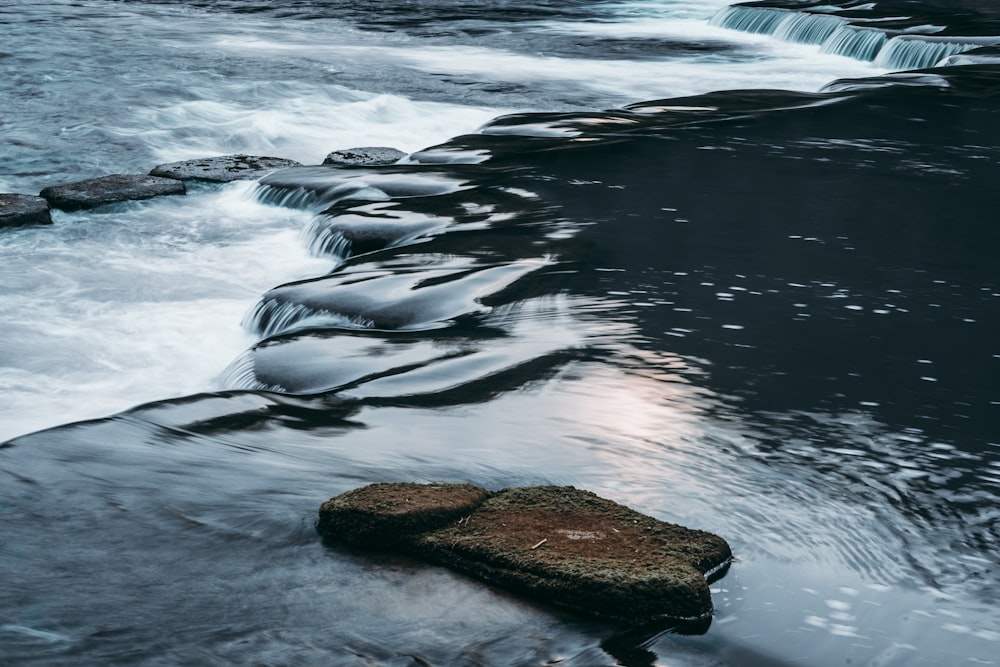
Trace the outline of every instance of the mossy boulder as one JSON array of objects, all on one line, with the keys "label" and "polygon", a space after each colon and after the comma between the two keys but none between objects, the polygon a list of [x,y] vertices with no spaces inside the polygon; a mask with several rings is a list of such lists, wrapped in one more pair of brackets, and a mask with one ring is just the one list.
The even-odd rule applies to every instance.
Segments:
[{"label": "mossy boulder", "polygon": [[493,493],[468,484],[398,484],[375,484],[333,498],[321,506],[317,529],[327,540],[402,551],[509,588],[591,615],[635,622],[669,619],[697,621],[710,617],[713,609],[706,575],[728,564],[733,554],[725,540],[713,534],[661,521],[589,492],[570,487],[544,486],[506,489]]},{"label": "mossy boulder", "polygon": [[408,545],[414,538],[452,523],[471,513],[489,497],[488,491],[470,484],[441,484],[381,483],[360,488],[335,497],[323,504],[317,526],[318,531],[326,538],[367,546],[386,547]]}]

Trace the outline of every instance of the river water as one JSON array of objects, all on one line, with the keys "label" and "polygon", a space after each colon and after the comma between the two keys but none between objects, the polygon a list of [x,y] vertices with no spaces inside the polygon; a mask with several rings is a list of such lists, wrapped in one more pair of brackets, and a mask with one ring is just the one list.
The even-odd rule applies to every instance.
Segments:
[{"label": "river water", "polygon": [[[1000,642],[996,557],[1000,536],[1000,310],[999,274],[1000,76],[989,22],[912,6],[817,10],[732,9],[718,0],[603,2],[120,2],[89,0],[0,6],[1,191],[34,193],[46,186],[111,173],[141,173],[162,162],[239,152],[286,157],[317,166],[331,149],[391,145],[411,153],[400,165],[374,168],[293,167],[255,182],[193,186],[187,195],[54,215],[55,225],[0,233],[0,452],[0,660],[3,664],[522,665],[996,665]],[[312,523],[322,500],[365,483],[394,480],[471,482],[488,487],[568,483],[729,540],[738,559],[712,590],[717,614],[708,630],[630,627],[583,618],[406,558],[321,545]]]}]

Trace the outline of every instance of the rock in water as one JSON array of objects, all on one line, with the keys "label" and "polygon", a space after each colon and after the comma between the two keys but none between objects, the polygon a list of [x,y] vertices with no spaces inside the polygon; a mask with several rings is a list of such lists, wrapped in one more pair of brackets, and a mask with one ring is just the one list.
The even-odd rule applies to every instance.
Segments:
[{"label": "rock in water", "polygon": [[7,227],[52,224],[48,201],[41,197],[21,194],[5,194],[0,194],[0,228]]},{"label": "rock in water", "polygon": [[251,180],[259,178],[275,170],[293,166],[300,166],[299,162],[283,158],[237,154],[233,155],[203,158],[158,165],[149,173],[154,176],[183,180],[194,180],[221,183],[239,180]]},{"label": "rock in water", "polygon": [[357,148],[344,149],[331,152],[325,159],[323,164],[328,165],[362,166],[378,166],[394,164],[407,155],[402,151],[389,147],[355,147]]},{"label": "rock in water", "polygon": [[437,484],[388,483],[371,485],[334,497],[321,506],[316,529],[328,540],[403,551],[475,576],[587,614],[633,622],[667,619],[698,621],[710,617],[713,609],[706,575],[728,565],[733,554],[725,540],[713,534],[660,521],[589,492],[569,487],[546,486],[505,489],[495,493],[467,484]]},{"label": "rock in water", "polygon": [[185,194],[186,190],[184,184],[177,180],[141,174],[135,175],[116,174],[108,176],[45,188],[40,194],[52,207],[68,211],[93,208],[101,205],[126,201],[147,199],[163,195]]}]

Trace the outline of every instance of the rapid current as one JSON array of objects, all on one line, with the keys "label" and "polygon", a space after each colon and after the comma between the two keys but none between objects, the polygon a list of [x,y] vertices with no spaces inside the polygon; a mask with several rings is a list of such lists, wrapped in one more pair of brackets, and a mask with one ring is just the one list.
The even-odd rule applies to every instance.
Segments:
[{"label": "rapid current", "polygon": [[[114,173],[144,173],[161,162],[237,153],[286,157],[304,163],[253,182],[193,186],[188,194],[55,215],[52,226],[0,230],[0,663],[2,665],[667,665],[671,666],[1000,665],[1000,271],[1000,22],[911,2],[770,2],[730,8],[723,0],[502,1],[29,0],[0,4],[0,192],[36,193],[46,186]],[[720,534],[738,558],[713,588],[715,615],[709,628],[633,627],[585,618],[401,556],[364,553],[322,545],[312,525],[324,499],[372,481],[469,482],[494,489],[533,484],[574,484],[662,519]],[[317,167],[332,149],[393,146],[410,154],[395,166]]]}]

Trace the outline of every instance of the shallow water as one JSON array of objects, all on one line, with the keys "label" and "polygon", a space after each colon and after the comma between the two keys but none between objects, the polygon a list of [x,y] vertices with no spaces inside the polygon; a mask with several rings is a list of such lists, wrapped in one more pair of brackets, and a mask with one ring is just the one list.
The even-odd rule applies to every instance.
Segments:
[{"label": "shallow water", "polygon": [[[376,168],[292,168],[251,183],[196,187],[190,195],[56,216],[54,227],[5,231],[0,362],[4,438],[89,418],[15,439],[0,448],[0,556],[7,583],[0,592],[0,654],[5,664],[232,664],[921,665],[994,664],[1000,641],[995,561],[1000,461],[997,433],[997,192],[1000,71],[987,63],[891,78],[869,63],[707,24],[722,2],[413,4],[202,2],[101,2],[28,4],[3,14],[5,86],[17,95],[1,129],[15,150],[0,176],[4,190],[33,191],[52,183],[213,153],[273,153],[315,165],[331,149],[378,143],[414,151],[402,164]],[[311,525],[322,500],[365,483],[392,480],[473,482],[487,487],[568,483],[729,540],[739,558],[712,590],[717,614],[706,633],[667,627],[634,628],[582,618],[406,558],[323,546]],[[99,63],[100,80],[78,77],[81,54]],[[42,25],[66,38],[47,50],[34,37]]]}]

